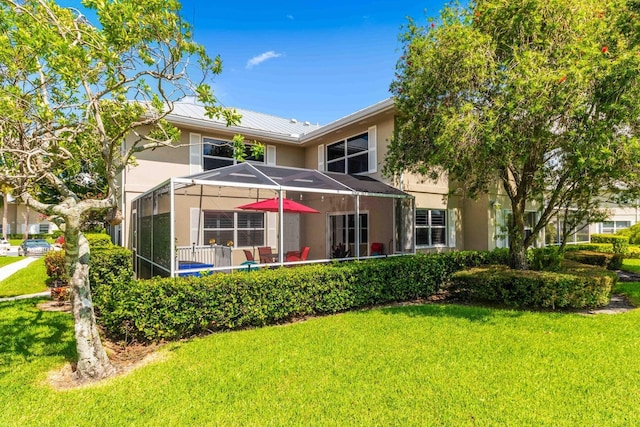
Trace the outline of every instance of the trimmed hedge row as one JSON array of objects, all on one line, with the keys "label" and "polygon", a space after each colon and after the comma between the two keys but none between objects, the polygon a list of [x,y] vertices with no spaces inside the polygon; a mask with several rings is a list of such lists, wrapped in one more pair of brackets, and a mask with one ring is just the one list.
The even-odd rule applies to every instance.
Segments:
[{"label": "trimmed hedge row", "polygon": [[434,294],[453,272],[461,268],[506,260],[506,251],[492,252],[456,252],[447,254],[406,256],[326,265],[313,265],[226,274],[215,274],[203,277],[159,278],[131,282],[113,281],[111,285],[96,287],[94,299],[100,322],[110,337],[119,340],[144,342],[179,339],[211,331],[272,324],[286,321],[296,317],[339,312],[360,307],[428,297]]},{"label": "trimmed hedge row", "polygon": [[640,223],[636,223],[630,227],[620,230],[616,234],[621,236],[625,236],[629,238],[629,244],[640,244]]},{"label": "trimmed hedge row", "polygon": [[562,272],[531,271],[512,270],[502,265],[479,267],[454,273],[451,280],[450,289],[462,297],[475,300],[488,301],[515,307],[548,308],[579,308],[603,306],[609,303],[610,293],[617,280],[617,274],[599,268],[565,261]]},{"label": "trimmed hedge row", "polygon": [[565,252],[580,251],[591,251],[600,252],[613,253],[613,245],[610,243],[583,243],[579,244],[573,244],[565,246]]},{"label": "trimmed hedge row", "polygon": [[591,243],[609,243],[613,245],[613,252],[616,253],[625,254],[627,250],[629,243],[629,237],[612,234],[592,234],[591,237]]},{"label": "trimmed hedge row", "polygon": [[110,248],[117,246],[113,244],[110,236],[104,233],[85,233],[85,236],[88,242],[91,250],[97,249]]},{"label": "trimmed hedge row", "polygon": [[581,263],[600,267],[611,270],[616,270],[621,269],[624,257],[621,253],[607,253],[592,251],[575,251],[565,253],[565,258],[571,260]]},{"label": "trimmed hedge row", "polygon": [[92,250],[90,256],[90,263],[89,276],[92,292],[101,287],[107,285],[130,286],[134,279],[134,275],[132,263],[132,251],[119,246],[113,245],[108,248],[96,249]]},{"label": "trimmed hedge row", "polygon": [[638,259],[640,258],[640,246],[635,245],[633,246],[630,245],[627,249],[627,253],[625,254],[625,258],[629,258]]}]

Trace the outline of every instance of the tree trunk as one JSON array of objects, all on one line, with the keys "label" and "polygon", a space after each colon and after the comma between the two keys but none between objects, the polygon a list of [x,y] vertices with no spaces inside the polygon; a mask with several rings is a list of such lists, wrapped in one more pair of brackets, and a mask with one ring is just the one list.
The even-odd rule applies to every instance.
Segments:
[{"label": "tree trunk", "polygon": [[67,220],[65,232],[65,239],[66,261],[70,277],[73,313],[75,322],[75,334],[78,357],[76,373],[77,378],[83,381],[99,380],[114,374],[116,370],[109,360],[107,355],[102,345],[97,327],[90,291],[89,274],[89,245],[87,240],[80,231],[78,226],[79,222],[74,226]]},{"label": "tree trunk", "polygon": [[512,215],[510,220],[508,233],[509,235],[509,265],[512,269],[523,270],[529,269],[526,256],[525,235],[524,208],[516,203],[512,203]]},{"label": "tree trunk", "polygon": [[8,192],[3,192],[2,196],[3,198],[3,206],[2,227],[2,236],[4,239],[8,239],[8,235],[7,231],[8,225]]},{"label": "tree trunk", "polygon": [[27,206],[25,212],[23,212],[24,226],[23,238],[24,240],[28,239],[29,227],[29,215],[30,211],[29,206]]}]

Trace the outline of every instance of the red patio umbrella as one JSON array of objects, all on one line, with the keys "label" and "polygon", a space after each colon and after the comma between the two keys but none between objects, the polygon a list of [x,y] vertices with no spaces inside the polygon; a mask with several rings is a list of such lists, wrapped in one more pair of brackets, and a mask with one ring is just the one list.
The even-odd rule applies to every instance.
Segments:
[{"label": "red patio umbrella", "polygon": [[[236,207],[239,209],[248,210],[255,210],[273,212],[279,212],[279,198],[272,198]],[[286,213],[319,213],[319,211],[289,199],[285,198],[283,200],[283,211]]]}]

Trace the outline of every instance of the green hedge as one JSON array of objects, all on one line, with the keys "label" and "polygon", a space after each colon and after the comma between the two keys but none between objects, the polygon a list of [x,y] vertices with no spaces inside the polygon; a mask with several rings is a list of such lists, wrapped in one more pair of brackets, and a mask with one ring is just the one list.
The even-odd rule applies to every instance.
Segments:
[{"label": "green hedge", "polygon": [[579,244],[573,244],[565,246],[565,252],[580,251],[593,251],[598,252],[613,253],[613,245],[610,243],[583,243]]},{"label": "green hedge", "polygon": [[629,243],[629,237],[612,234],[592,234],[591,237],[591,243],[611,243],[613,246],[613,252],[616,253],[625,254]]},{"label": "green hedge", "polygon": [[450,290],[465,298],[476,300],[487,301],[517,307],[548,308],[579,308],[603,306],[609,303],[610,293],[617,280],[617,274],[599,268],[565,261],[564,268],[559,272],[527,271],[512,270],[505,266],[493,266],[479,267],[454,273],[451,280]]},{"label": "green hedge", "polygon": [[627,249],[627,253],[625,254],[625,258],[629,258],[638,259],[640,258],[640,246],[634,245],[630,245]]},{"label": "green hedge", "polygon": [[[34,234],[28,234],[28,239],[48,239],[52,237],[51,234],[48,234],[36,233]],[[24,234],[22,233],[11,233],[6,237],[11,240],[20,240],[24,238]]]},{"label": "green hedge", "polygon": [[617,253],[607,253],[591,251],[577,251],[573,252],[569,252],[565,254],[565,258],[571,260],[581,263],[600,267],[612,270],[619,270],[622,266],[624,255]]},{"label": "green hedge", "polygon": [[85,236],[89,244],[91,250],[105,248],[110,248],[116,246],[112,242],[111,238],[109,235],[102,233],[84,233]]},{"label": "green hedge", "polygon": [[632,226],[628,228],[623,229],[617,232],[616,235],[625,236],[629,238],[629,243],[637,245],[640,244],[640,223],[637,223]]},{"label": "green hedge", "polygon": [[115,284],[98,288],[95,300],[100,322],[110,337],[120,340],[142,342],[179,339],[211,331],[279,323],[301,316],[339,312],[360,307],[428,297],[436,292],[440,285],[447,280],[452,271],[468,263],[474,265],[504,256],[488,253],[457,252],[449,254],[404,256],[362,261],[303,266],[226,274],[215,274],[203,277],[163,278]]}]

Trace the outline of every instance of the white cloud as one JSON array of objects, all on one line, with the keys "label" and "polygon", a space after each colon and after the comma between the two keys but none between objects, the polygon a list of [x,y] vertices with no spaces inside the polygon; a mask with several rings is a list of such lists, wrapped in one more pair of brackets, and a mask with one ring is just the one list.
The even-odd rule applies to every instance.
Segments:
[{"label": "white cloud", "polygon": [[250,59],[247,63],[246,68],[250,69],[268,60],[273,58],[277,58],[282,56],[282,54],[274,52],[275,51],[269,51],[261,54]]},{"label": "white cloud", "polygon": [[293,20],[295,19],[293,15],[289,14],[286,16],[288,18],[286,19]]}]

